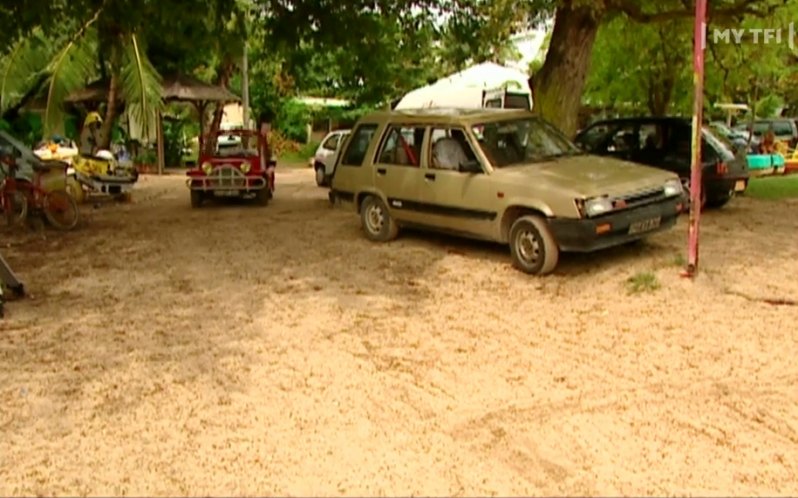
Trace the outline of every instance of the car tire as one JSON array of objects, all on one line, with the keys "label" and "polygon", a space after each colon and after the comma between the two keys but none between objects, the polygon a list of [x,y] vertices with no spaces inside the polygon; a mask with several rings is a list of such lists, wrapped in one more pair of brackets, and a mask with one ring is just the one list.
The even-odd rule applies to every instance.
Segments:
[{"label": "car tire", "polygon": [[729,193],[707,197],[706,201],[705,206],[709,208],[717,209],[721,208],[727,204],[731,199],[733,197],[733,193],[729,192]]},{"label": "car tire", "polygon": [[387,242],[396,238],[398,234],[398,227],[391,216],[385,203],[378,197],[369,194],[363,201],[360,208],[361,224],[366,237],[370,240],[378,242]]},{"label": "car tire", "polygon": [[193,208],[200,208],[202,205],[204,200],[204,196],[203,192],[193,190],[190,192],[191,206]]},{"label": "car tire", "polygon": [[526,273],[536,275],[544,275],[552,272],[557,265],[559,258],[559,248],[550,230],[547,222],[542,217],[535,215],[527,215],[519,218],[511,225],[509,236],[509,243],[513,266]]},{"label": "car tire", "polygon": [[326,186],[327,184],[325,169],[323,165],[317,164],[315,167],[315,178],[317,186],[322,187]]}]

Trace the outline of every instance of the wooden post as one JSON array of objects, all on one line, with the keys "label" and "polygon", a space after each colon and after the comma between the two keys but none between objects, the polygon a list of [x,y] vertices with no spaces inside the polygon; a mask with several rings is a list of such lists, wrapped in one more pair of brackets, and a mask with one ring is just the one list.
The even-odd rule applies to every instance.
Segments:
[{"label": "wooden post", "polygon": [[696,0],[696,7],[694,33],[694,108],[692,126],[692,157],[690,187],[690,204],[688,234],[688,261],[685,275],[692,278],[698,270],[699,240],[699,224],[701,211],[702,187],[701,151],[703,116],[704,59],[704,54],[706,39],[706,20],[707,0]]},{"label": "wooden post", "polygon": [[163,117],[160,111],[157,116],[157,150],[158,172],[159,175],[163,175],[165,166],[165,151],[164,142],[163,121]]}]

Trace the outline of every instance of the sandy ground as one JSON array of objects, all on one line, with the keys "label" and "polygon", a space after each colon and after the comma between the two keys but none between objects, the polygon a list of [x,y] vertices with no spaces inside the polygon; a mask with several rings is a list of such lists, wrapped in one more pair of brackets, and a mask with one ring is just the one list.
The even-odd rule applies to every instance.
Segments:
[{"label": "sandy ground", "polygon": [[[506,248],[441,236],[408,232],[388,246],[369,243],[360,234],[356,215],[329,207],[310,170],[282,170],[271,206],[218,205],[192,211],[181,177],[142,177],[132,204],[86,207],[85,226],[75,233],[4,234],[3,253],[27,285],[33,297],[10,303],[0,327],[0,495],[670,495],[797,495],[798,484],[798,307],[770,305],[758,298],[798,298],[798,203],[739,200],[703,218],[702,273],[694,282],[679,278],[687,222],[640,245],[564,259],[556,275],[537,279],[512,270]],[[662,288],[629,296],[625,280],[642,272],[654,272]]]}]

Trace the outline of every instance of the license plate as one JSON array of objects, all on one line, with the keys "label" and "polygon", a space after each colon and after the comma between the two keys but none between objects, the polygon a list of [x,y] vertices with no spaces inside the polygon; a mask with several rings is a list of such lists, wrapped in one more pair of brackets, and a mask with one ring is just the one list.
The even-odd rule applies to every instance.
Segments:
[{"label": "license plate", "polygon": [[746,189],[746,185],[744,180],[738,180],[735,184],[734,188],[735,192],[741,192],[745,190]]},{"label": "license plate", "polygon": [[215,192],[217,196],[236,196],[238,195],[238,191],[236,190],[218,190]]},{"label": "license plate", "polygon": [[655,218],[649,219],[635,222],[630,225],[628,233],[631,234],[637,234],[653,230],[659,227],[661,222],[660,216]]}]

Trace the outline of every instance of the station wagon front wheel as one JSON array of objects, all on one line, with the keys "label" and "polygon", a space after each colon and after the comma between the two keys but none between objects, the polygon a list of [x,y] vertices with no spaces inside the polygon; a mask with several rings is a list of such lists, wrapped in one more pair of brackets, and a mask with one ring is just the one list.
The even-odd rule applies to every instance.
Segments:
[{"label": "station wagon front wheel", "polygon": [[526,273],[543,275],[552,272],[558,263],[559,255],[559,248],[545,220],[541,216],[529,215],[518,218],[511,226],[509,240],[511,256],[515,267]]},{"label": "station wagon front wheel", "polygon": [[398,234],[398,227],[392,218],[384,202],[378,197],[369,195],[362,201],[360,212],[362,226],[367,238],[373,241],[386,242],[395,239]]}]

